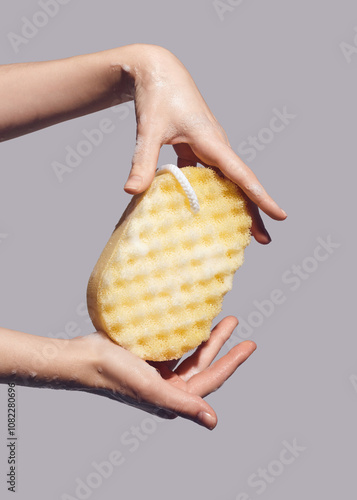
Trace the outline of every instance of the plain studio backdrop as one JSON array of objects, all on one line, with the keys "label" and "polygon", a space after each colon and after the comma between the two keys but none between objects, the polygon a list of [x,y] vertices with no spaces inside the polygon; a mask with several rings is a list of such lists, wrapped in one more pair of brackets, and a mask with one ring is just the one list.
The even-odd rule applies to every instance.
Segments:
[{"label": "plain studio backdrop", "polygon": [[[356,192],[356,130],[357,8],[354,0],[329,1],[183,0],[176,2],[161,0],[128,2],[81,0],[35,1],[23,0],[2,5],[0,43],[1,64],[56,59],[138,42],[158,44],[170,49],[188,68],[210,108],[225,129],[235,151],[248,163],[265,187],[290,216],[280,223],[264,218],[273,240],[266,248],[253,241],[246,251],[245,263],[235,276],[233,289],[226,297],[220,318],[233,313],[242,321],[234,334],[234,342],[250,337],[259,345],[256,353],[216,392],[206,398],[218,413],[218,426],[212,433],[185,419],[158,422],[144,412],[98,396],[77,392],[17,387],[17,493],[7,492],[7,386],[0,386],[0,498],[73,499],[179,499],[231,500],[325,498],[351,498],[355,494],[357,391],[357,362],[354,318],[356,233],[353,215]],[[90,333],[93,329],[84,310],[86,285],[94,264],[130,198],[123,190],[135,143],[135,117],[132,105],[124,104],[0,144],[1,172],[0,217],[1,326],[55,338]],[[64,162],[68,150],[80,148],[85,132],[99,127],[102,119],[112,120],[111,132],[78,161],[78,165],[59,178],[53,165]],[[159,164],[177,161],[172,147],[163,149]]]}]

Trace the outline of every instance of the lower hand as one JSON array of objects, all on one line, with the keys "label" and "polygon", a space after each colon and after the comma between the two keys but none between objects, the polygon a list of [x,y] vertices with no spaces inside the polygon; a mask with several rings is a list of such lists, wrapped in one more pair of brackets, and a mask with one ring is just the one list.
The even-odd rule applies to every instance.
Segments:
[{"label": "lower hand", "polygon": [[96,332],[84,337],[75,338],[72,342],[81,343],[81,349],[96,353],[96,362],[94,368],[83,384],[83,390],[105,396],[165,418],[173,418],[180,416],[212,429],[217,425],[217,417],[215,411],[203,398],[212,392],[216,391],[256,349],[256,344],[251,341],[245,341],[235,346],[226,354],[212,364],[214,359],[224,344],[228,340],[238,323],[236,317],[230,316],[221,320],[212,331],[209,340],[200,345],[195,352],[175,368],[179,361],[157,362],[147,362],[112,342],[107,335],[101,332]]}]

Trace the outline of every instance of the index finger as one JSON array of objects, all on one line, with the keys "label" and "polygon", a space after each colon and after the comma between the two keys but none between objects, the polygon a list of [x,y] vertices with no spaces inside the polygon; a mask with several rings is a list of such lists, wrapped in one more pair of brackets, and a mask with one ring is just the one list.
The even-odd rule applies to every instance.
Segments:
[{"label": "index finger", "polygon": [[256,343],[246,340],[235,346],[226,354],[203,371],[195,375],[187,382],[190,392],[201,396],[202,398],[215,391],[224,384],[225,381],[235,372],[238,367],[248,359],[251,354],[256,350]]},{"label": "index finger", "polygon": [[276,220],[282,220],[286,219],[287,215],[279,206],[268,194],[255,175],[251,170],[236,154],[231,147],[223,143],[218,146],[216,142],[207,142],[205,145],[204,157],[209,159],[208,163],[211,163],[218,168],[231,180],[238,185],[255,204],[269,216]]}]

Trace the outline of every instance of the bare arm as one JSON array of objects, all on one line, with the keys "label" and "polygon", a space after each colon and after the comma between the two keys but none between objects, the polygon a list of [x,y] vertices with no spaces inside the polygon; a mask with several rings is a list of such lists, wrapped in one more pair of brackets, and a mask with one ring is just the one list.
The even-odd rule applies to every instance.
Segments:
[{"label": "bare arm", "polygon": [[184,417],[211,429],[217,424],[217,417],[214,410],[203,398],[220,387],[254,351],[256,347],[255,342],[247,341],[240,343],[218,360],[213,362],[219,351],[232,333],[237,323],[236,317],[227,317],[213,329],[210,339],[204,343],[189,357],[173,370],[177,362],[166,362],[150,364],[112,342],[106,334],[98,332],[68,340],[53,339],[0,328],[0,382],[14,382],[20,385],[61,389],[80,390],[104,396],[166,418]]},{"label": "bare arm", "polygon": [[67,340],[43,337],[12,330],[0,328],[0,382],[14,382],[19,385],[42,387],[71,388],[82,384],[84,380],[90,381],[90,373],[95,366],[95,353],[88,350],[81,352],[78,342]]},{"label": "bare arm", "polygon": [[97,53],[72,57],[65,59],[49,61],[12,64],[0,66],[0,137],[2,141],[9,139],[70,119],[84,115],[130,100],[134,98],[133,80],[129,73],[124,69],[132,60],[136,51],[135,46],[127,46]]},{"label": "bare arm", "polygon": [[137,119],[137,145],[133,156],[132,167],[125,190],[132,194],[143,192],[152,182],[157,164],[160,149],[163,144],[173,145],[178,157],[177,162],[179,166],[200,164],[218,167],[227,177],[240,186],[247,195],[253,220],[252,235],[261,243],[269,243],[270,239],[259,213],[258,206],[271,217],[283,221],[287,215],[267,193],[254,174],[234,152],[223,129],[211,112],[186,68],[172,53],[161,47],[143,44],[134,44],[101,52],[60,60],[0,66],[0,140],[10,139],[57,123],[134,99]]}]

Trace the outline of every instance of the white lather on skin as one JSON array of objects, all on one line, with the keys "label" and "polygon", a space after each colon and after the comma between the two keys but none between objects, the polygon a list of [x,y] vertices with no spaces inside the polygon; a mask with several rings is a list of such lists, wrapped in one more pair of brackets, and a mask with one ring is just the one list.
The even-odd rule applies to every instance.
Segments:
[{"label": "white lather on skin", "polygon": [[138,136],[136,140],[136,143],[133,156],[133,162],[135,163],[141,155],[145,156],[145,154],[149,152],[148,143],[147,145],[141,136]]},{"label": "white lather on skin", "polygon": [[251,193],[255,195],[257,198],[261,198],[264,192],[264,188],[260,185],[256,183],[248,186],[247,187]]}]

